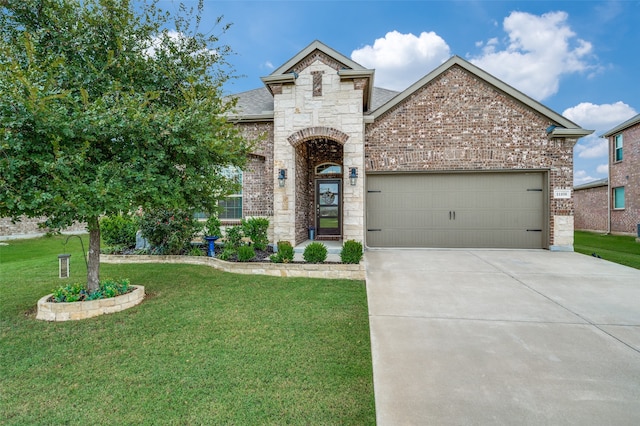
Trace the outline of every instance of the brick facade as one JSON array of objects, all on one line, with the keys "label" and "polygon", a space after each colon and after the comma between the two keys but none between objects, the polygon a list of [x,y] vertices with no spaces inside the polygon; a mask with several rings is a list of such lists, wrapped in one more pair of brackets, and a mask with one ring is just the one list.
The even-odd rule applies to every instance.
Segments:
[{"label": "brick facade", "polygon": [[[264,212],[271,220],[271,233],[275,241],[284,240],[296,245],[307,238],[307,229],[315,222],[315,167],[324,162],[333,162],[342,167],[342,195],[341,238],[365,242],[365,182],[369,173],[487,171],[532,171],[544,173],[545,246],[558,250],[571,250],[573,245],[574,205],[571,189],[573,185],[573,148],[578,138],[590,133],[460,58],[453,57],[406,91],[398,94],[373,87],[373,73],[316,40],[266,78],[262,78],[265,88],[239,94],[239,125],[248,133],[252,119],[266,123],[254,125],[268,130],[251,165],[256,173],[245,173],[245,212]],[[353,166],[359,171],[359,178],[353,186],[349,184],[348,171]],[[286,171],[287,179],[283,187],[279,187],[277,177],[280,168]],[[569,190],[569,198],[553,194],[556,189]],[[259,132],[254,128],[249,134],[254,135]],[[261,178],[257,170],[265,170]],[[252,194],[263,187],[261,194]]]},{"label": "brick facade", "polygon": [[553,123],[547,118],[501,92],[491,85],[461,68],[454,66],[415,92],[403,102],[390,110],[371,124],[367,124],[365,134],[365,166],[367,172],[526,170],[548,170],[549,196],[549,245],[559,244],[555,237],[556,221],[558,217],[573,217],[573,199],[553,199],[553,188],[571,188],[573,179],[573,149],[576,139],[549,138],[545,130]]},{"label": "brick facade", "polygon": [[606,182],[601,185],[583,188],[576,188],[574,191],[575,217],[575,229],[597,232],[608,232],[608,204],[607,200],[608,194],[608,187]]},{"label": "brick facade", "polygon": [[[611,232],[616,233],[636,235],[637,231],[637,227],[640,222],[640,122],[625,129],[621,132],[623,136],[623,160],[619,162],[614,162],[615,149],[614,145],[615,135],[609,136],[609,144],[610,188],[625,187],[625,208],[621,210],[612,209],[611,214]],[[610,198],[614,195],[610,193]]]},{"label": "brick facade", "polygon": [[273,217],[273,180],[271,176],[273,169],[273,122],[261,122],[259,123],[241,123],[237,124],[246,139],[255,143],[255,147],[243,172],[243,217]]}]

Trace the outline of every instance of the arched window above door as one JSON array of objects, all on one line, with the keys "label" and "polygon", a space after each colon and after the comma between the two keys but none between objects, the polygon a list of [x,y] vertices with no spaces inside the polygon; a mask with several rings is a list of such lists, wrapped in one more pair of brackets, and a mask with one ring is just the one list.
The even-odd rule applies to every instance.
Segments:
[{"label": "arched window above door", "polygon": [[342,166],[338,164],[334,163],[323,163],[317,166],[316,165],[315,173],[318,175],[337,174],[341,174],[342,172]]}]

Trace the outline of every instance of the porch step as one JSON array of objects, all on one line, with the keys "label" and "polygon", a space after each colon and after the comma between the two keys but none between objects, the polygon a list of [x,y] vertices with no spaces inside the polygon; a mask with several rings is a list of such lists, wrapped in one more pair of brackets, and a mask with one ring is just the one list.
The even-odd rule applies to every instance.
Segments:
[{"label": "porch step", "polygon": [[343,244],[342,240],[333,241],[327,240],[319,240],[311,241],[313,240],[308,240],[294,247],[294,253],[303,253],[307,245],[313,242],[319,242],[323,244],[327,247],[327,254],[335,254],[339,255],[342,249]]}]

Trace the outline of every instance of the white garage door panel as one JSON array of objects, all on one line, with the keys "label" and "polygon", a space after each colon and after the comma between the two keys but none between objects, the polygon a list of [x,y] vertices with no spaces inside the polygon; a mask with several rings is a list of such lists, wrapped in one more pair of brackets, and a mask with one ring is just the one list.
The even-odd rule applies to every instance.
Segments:
[{"label": "white garage door panel", "polygon": [[367,176],[367,244],[372,247],[481,247],[504,248],[543,248],[544,198],[546,192],[543,187],[544,177],[543,173],[469,173],[465,174],[433,174],[373,175]]}]

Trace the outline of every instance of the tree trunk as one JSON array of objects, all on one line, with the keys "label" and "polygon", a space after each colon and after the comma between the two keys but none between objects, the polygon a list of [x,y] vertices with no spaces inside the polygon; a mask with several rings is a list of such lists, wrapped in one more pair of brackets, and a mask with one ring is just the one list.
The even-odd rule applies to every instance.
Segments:
[{"label": "tree trunk", "polygon": [[87,273],[87,288],[90,293],[94,292],[99,289],[100,250],[100,236],[99,221],[97,217],[93,217],[88,219],[89,239],[88,266]]}]

